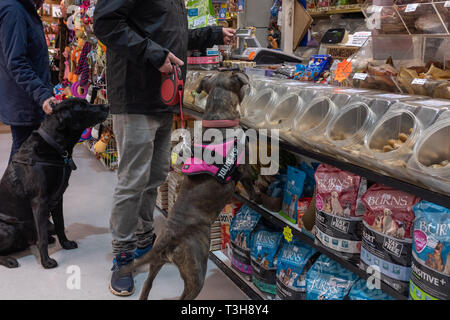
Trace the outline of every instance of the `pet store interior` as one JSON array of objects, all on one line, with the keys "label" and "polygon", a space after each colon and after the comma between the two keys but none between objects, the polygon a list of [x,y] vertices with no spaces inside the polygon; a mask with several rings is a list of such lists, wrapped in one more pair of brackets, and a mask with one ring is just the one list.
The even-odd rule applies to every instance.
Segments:
[{"label": "pet store interior", "polygon": [[[261,160],[252,165],[255,199],[251,200],[246,189],[238,182],[233,200],[225,206],[211,227],[208,266],[204,287],[196,299],[243,300],[450,300],[450,1],[428,0],[185,0],[189,29],[215,25],[237,29],[234,43],[188,53],[182,112],[174,106],[173,129],[194,130],[195,121],[202,119],[209,93],[196,90],[203,78],[227,69],[240,70],[250,79],[239,107],[241,129],[256,129],[271,146],[270,153],[278,152],[278,173],[263,176],[260,169],[269,166]],[[109,220],[119,161],[111,116],[106,121],[84,131],[72,155],[79,169],[73,173],[64,198],[66,235],[78,243],[78,250],[64,251],[58,243],[49,245],[49,254],[58,261],[58,267],[49,271],[36,264],[37,254],[34,248],[15,254],[21,266],[17,269],[0,268],[0,299],[124,299],[111,294],[107,288],[112,259]],[[92,22],[97,0],[72,0],[68,6],[58,0],[46,0],[40,10],[49,52],[55,97],[62,101],[76,96],[95,104],[108,103],[106,71],[106,47],[94,35]],[[174,151],[170,171],[165,183],[159,187],[155,215],[156,233],[176,201],[183,178],[181,158]],[[175,265],[166,264],[156,278],[149,299],[178,299],[183,289],[183,281]],[[9,127],[0,124],[0,172],[6,170],[11,142]],[[72,265],[79,266],[82,273],[81,290],[68,290],[66,284]],[[135,277],[136,292],[142,289],[148,270],[144,265]],[[140,294],[136,293],[128,299],[137,299]]]}]

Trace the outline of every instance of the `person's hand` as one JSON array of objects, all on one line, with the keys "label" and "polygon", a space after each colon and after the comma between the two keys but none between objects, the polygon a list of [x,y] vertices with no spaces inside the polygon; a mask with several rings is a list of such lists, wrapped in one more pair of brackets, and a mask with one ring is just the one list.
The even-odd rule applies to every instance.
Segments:
[{"label": "person's hand", "polygon": [[159,68],[159,71],[162,73],[170,73],[173,71],[172,64],[175,64],[179,66],[180,67],[184,65],[184,62],[175,56],[173,53],[169,52],[168,56],[167,56],[165,61],[163,65]]},{"label": "person's hand", "polygon": [[59,104],[55,97],[50,97],[49,99],[45,100],[42,106],[43,111],[48,115],[52,114],[53,108],[52,104],[53,105]]},{"label": "person's hand", "polygon": [[231,28],[223,28],[223,40],[225,45],[229,45],[233,43],[236,34],[236,30]]}]

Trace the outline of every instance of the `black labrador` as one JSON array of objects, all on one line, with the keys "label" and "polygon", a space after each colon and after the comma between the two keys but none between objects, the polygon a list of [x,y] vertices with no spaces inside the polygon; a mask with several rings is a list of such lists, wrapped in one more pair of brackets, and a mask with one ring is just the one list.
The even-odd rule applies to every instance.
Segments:
[{"label": "black labrador", "polygon": [[[153,248],[140,259],[135,261],[134,268],[145,263],[149,263],[149,274],[141,293],[140,299],[147,299],[154,279],[164,264],[173,263],[177,266],[184,281],[184,290],[180,299],[194,299],[199,293],[203,286],[207,268],[207,263],[210,246],[210,232],[212,223],[216,220],[223,207],[232,199],[237,181],[241,181],[252,199],[256,196],[252,187],[251,170],[248,164],[241,164],[236,168],[237,178],[227,183],[220,182],[215,177],[208,174],[189,175],[184,177],[176,202],[170,211],[160,233],[156,239]],[[203,78],[196,92],[204,90],[209,93],[203,119],[208,121],[240,119],[237,107],[245,96],[244,86],[250,82],[248,78],[244,73],[227,71]],[[133,266],[123,269],[128,273]],[[224,136],[226,129],[219,128]],[[203,140],[204,144],[212,141]],[[246,146],[244,152],[249,153]]]},{"label": "black labrador", "polygon": [[82,99],[68,99],[54,107],[52,115],[47,117],[38,129],[25,141],[8,166],[0,182],[0,264],[10,268],[19,267],[16,259],[7,255],[26,249],[33,244],[37,244],[40,255],[41,262],[44,268],[53,268],[57,266],[57,262],[49,257],[48,249],[49,237],[52,232],[49,227],[49,220],[50,214],[54,223],[54,231],[62,247],[67,250],[78,248],[76,242],[68,240],[65,234],[63,214],[63,194],[68,186],[71,171],[77,169],[72,159],[73,149],[85,129],[104,121],[107,117],[109,110],[107,105],[93,105]]}]

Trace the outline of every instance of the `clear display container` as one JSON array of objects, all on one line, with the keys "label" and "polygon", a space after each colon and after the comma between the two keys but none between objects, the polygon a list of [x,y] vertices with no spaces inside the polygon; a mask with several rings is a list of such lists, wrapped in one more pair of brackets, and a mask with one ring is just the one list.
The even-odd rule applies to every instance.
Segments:
[{"label": "clear display container", "polygon": [[447,31],[443,23],[441,18],[436,10],[434,5],[429,0],[429,3],[420,3],[420,1],[415,1],[411,3],[397,4],[396,7],[398,12],[402,20],[410,34],[446,34]]},{"label": "clear display container", "polygon": [[414,147],[413,154],[407,164],[407,168],[411,175],[415,177],[419,181],[428,187],[436,191],[442,192],[450,195],[450,111],[445,111],[434,124],[424,131]]},{"label": "clear display container", "polygon": [[364,138],[374,125],[379,118],[387,111],[390,105],[389,101],[384,101],[377,99],[365,99],[365,101],[354,102],[346,106],[338,112],[327,127],[326,133],[326,137],[329,144],[329,152],[334,152],[339,158],[347,161],[356,162],[360,162],[360,156],[364,143]]},{"label": "clear display container", "polygon": [[442,110],[439,108],[422,105],[399,102],[394,104],[375,126],[366,136],[364,140],[364,147],[361,153],[362,160],[376,170],[377,169],[389,175],[402,179],[412,181],[417,181],[407,172],[406,167],[407,163],[412,154],[413,149],[416,142],[422,133],[422,131],[433,123]]},{"label": "clear display container", "polygon": [[305,106],[305,108],[298,114],[294,120],[293,127],[291,131],[288,134],[291,140],[307,145],[313,150],[324,151],[320,148],[320,144],[326,141],[325,132],[327,125],[336,113],[338,108],[330,98],[326,96],[322,96],[315,99]]},{"label": "clear display container", "polygon": [[244,110],[242,122],[247,125],[252,126],[258,127],[264,125],[266,114],[271,111],[274,107],[277,100],[279,96],[272,88],[265,88],[267,89],[258,90],[254,97],[249,100]]},{"label": "clear display container", "polygon": [[298,94],[292,93],[287,93],[279,99],[275,106],[272,110],[268,111],[266,115],[264,127],[272,129],[278,129],[286,131],[289,131],[293,126],[295,116],[301,111],[305,104],[302,98]]}]

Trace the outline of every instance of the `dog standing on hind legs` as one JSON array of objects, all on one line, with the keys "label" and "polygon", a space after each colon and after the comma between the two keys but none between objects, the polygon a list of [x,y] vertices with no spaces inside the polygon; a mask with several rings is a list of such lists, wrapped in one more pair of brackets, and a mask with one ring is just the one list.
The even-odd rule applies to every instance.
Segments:
[{"label": "dog standing on hind legs", "polygon": [[[196,298],[203,287],[207,269],[207,264],[210,245],[210,231],[212,223],[216,220],[221,210],[233,197],[237,180],[241,181],[253,200],[255,196],[252,186],[250,165],[244,164],[239,165],[238,156],[236,145],[236,140],[227,142],[214,141],[214,147],[204,145],[207,143],[203,140],[203,146],[193,146],[204,150],[210,148],[224,156],[224,165],[208,169],[213,172],[197,172],[193,166],[185,163],[182,171],[186,173],[176,202],[171,210],[152,249],[139,259],[130,269],[149,262],[149,273],[144,285],[140,297],[141,301],[147,299],[154,280],[161,268],[167,263],[174,263],[178,268],[184,283],[184,291],[179,299],[186,300],[191,300]],[[203,118],[203,128],[215,128],[221,130],[224,137],[226,128],[237,127],[239,123],[239,113],[236,109],[245,96],[245,87],[250,81],[245,74],[238,72],[221,72],[213,76],[205,77],[200,83],[197,92],[205,91],[209,94]],[[230,158],[233,163],[232,170],[226,164]],[[248,153],[245,143],[241,151]],[[230,169],[224,176],[220,174]],[[203,162],[203,168],[208,166]]]}]

